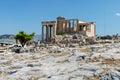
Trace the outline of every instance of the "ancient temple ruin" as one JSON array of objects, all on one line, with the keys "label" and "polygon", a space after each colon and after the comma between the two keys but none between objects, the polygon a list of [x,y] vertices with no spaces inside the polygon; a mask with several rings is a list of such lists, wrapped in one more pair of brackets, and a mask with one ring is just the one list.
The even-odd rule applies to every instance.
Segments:
[{"label": "ancient temple ruin", "polygon": [[42,21],[42,41],[44,41],[49,42],[50,40],[55,38],[59,32],[65,32],[67,34],[79,34],[84,35],[90,37],[94,37],[96,34],[96,23],[94,22],[87,22],[77,19],[65,19],[64,17],[58,16],[56,21]]}]

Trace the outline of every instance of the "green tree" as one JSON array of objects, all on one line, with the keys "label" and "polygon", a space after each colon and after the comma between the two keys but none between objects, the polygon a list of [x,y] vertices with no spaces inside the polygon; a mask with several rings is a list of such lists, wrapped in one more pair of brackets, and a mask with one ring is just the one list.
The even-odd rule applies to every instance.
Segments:
[{"label": "green tree", "polygon": [[67,34],[65,32],[61,31],[60,31],[56,34],[58,35],[62,35]]},{"label": "green tree", "polygon": [[18,33],[14,36],[14,40],[15,38],[17,42],[18,40],[22,46],[23,48],[26,43],[27,42],[33,39],[33,38],[35,34],[34,32],[30,34],[28,34],[23,31],[19,31],[19,33]]}]

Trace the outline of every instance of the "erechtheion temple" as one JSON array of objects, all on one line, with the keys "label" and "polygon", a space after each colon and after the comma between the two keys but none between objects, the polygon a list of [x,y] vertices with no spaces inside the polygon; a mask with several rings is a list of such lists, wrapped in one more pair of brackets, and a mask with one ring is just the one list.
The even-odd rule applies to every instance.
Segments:
[{"label": "erechtheion temple", "polygon": [[[47,42],[56,37],[59,32],[65,32],[67,34],[73,34],[74,33],[84,35],[90,37],[94,37],[96,34],[96,23],[94,22],[87,22],[77,19],[64,19],[66,18],[59,16],[61,17],[57,17],[57,21],[43,21],[42,24],[42,41],[47,41]],[[45,36],[46,34],[46,38]]]}]

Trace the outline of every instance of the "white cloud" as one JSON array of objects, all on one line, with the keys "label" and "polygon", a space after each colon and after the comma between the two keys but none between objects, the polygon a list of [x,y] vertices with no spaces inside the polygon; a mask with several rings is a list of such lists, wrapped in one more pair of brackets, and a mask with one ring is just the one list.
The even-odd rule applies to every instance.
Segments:
[{"label": "white cloud", "polygon": [[116,13],[116,16],[120,16],[120,13]]}]

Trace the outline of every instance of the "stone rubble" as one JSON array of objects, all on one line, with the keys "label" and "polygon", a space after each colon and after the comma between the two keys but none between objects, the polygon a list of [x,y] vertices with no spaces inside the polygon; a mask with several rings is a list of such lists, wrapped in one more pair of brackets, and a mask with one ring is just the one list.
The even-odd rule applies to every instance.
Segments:
[{"label": "stone rubble", "polygon": [[43,43],[42,45],[44,46],[40,47],[39,47],[38,51],[34,52],[30,52],[26,53],[26,52],[21,53],[7,52],[0,53],[0,80],[120,80],[120,43],[107,43],[105,44],[97,44],[85,46],[79,46],[75,44],[72,45],[74,46],[61,47],[57,45],[47,45],[45,47]]}]

